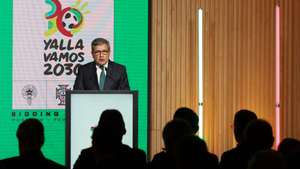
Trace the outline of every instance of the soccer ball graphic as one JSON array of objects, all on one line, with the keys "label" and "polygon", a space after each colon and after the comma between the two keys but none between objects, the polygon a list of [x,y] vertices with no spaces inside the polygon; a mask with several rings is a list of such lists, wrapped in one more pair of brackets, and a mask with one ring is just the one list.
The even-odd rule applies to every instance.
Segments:
[{"label": "soccer ball graphic", "polygon": [[83,18],[81,12],[74,8],[66,8],[62,10],[62,11],[58,16],[56,21],[58,30],[64,35],[70,37],[72,37],[74,33],[76,33],[80,28],[83,22]]},{"label": "soccer ball graphic", "polygon": [[83,11],[85,7],[86,7],[88,3],[86,2],[80,7],[81,0],[76,0],[76,5],[74,6],[69,6],[65,8],[62,8],[62,6],[59,0],[45,0],[46,3],[51,6],[51,10],[46,13],[45,16],[48,21],[48,30],[44,33],[47,37],[53,34],[57,31],[58,31],[63,35],[68,37],[72,37],[72,36],[80,31],[84,24],[84,15],[85,15],[91,11]]},{"label": "soccer ball graphic", "polygon": [[62,22],[64,29],[68,31],[69,32],[73,29],[75,29],[78,25],[79,23],[79,19],[81,19],[76,17],[78,16],[74,15],[76,14],[70,11],[68,11],[63,15]]}]

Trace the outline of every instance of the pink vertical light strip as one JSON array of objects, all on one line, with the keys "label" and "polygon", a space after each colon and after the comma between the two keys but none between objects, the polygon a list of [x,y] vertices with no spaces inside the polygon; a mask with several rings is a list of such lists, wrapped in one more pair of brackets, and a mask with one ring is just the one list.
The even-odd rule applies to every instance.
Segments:
[{"label": "pink vertical light strip", "polygon": [[280,140],[280,10],[279,1],[276,2],[275,17],[276,18],[275,25],[275,38],[276,48],[275,46],[276,67],[275,65],[276,73],[275,77],[276,83],[276,87],[275,85],[276,91],[275,95],[276,103],[275,111],[276,113],[276,148],[279,144]]}]

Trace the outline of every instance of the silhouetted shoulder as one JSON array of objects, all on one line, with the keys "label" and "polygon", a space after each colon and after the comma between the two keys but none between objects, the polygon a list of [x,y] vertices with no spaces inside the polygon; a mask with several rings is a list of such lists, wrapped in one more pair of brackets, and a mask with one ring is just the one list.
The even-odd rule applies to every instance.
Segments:
[{"label": "silhouetted shoulder", "polygon": [[0,169],[5,169],[3,164],[1,160],[0,161]]},{"label": "silhouetted shoulder", "polygon": [[221,157],[220,164],[220,168],[223,169],[245,169],[247,166],[247,162],[250,155],[247,150],[246,147],[240,145],[223,153]]},{"label": "silhouetted shoulder", "polygon": [[66,169],[66,167],[58,163],[57,163],[54,161],[47,159],[46,160],[45,164],[46,162],[46,166],[49,166],[49,169]]},{"label": "silhouetted shoulder", "polygon": [[166,157],[168,156],[166,152],[162,151],[154,155],[152,162],[160,161],[162,159],[168,158]]},{"label": "silhouetted shoulder", "polygon": [[145,158],[146,160],[146,154],[143,150],[135,148],[133,150],[134,155],[138,157]]},{"label": "silhouetted shoulder", "polygon": [[238,148],[239,147],[236,147],[234,148],[224,152],[221,156],[220,164],[221,166],[223,165],[227,165],[228,162],[231,162],[237,159],[240,154]]},{"label": "silhouetted shoulder", "polygon": [[73,169],[77,169],[92,168],[96,168],[96,161],[94,153],[93,154],[93,149],[91,148],[86,148],[88,149],[83,149],[80,154],[73,167]]},{"label": "silhouetted shoulder", "polygon": [[140,168],[142,169],[147,167],[146,155],[144,151],[140,149],[134,148],[132,148],[127,145],[123,144],[122,146],[121,155],[122,153],[121,158],[124,159],[119,161],[123,161],[123,164],[127,165],[129,167],[136,168]]},{"label": "silhouetted shoulder", "polygon": [[174,168],[175,166],[174,161],[169,154],[168,154],[164,151],[162,151],[154,155],[153,159],[152,160],[149,164],[149,168],[152,169],[169,168]]},{"label": "silhouetted shoulder", "polygon": [[81,154],[85,155],[92,154],[93,154],[93,148],[89,147],[91,148],[88,148],[81,150]]},{"label": "silhouetted shoulder", "polygon": [[146,155],[144,151],[140,149],[134,148],[132,148],[127,145],[123,144],[122,147],[121,152],[125,158],[126,160],[126,157],[130,159],[127,159],[133,161],[133,163],[140,167],[146,166]]},{"label": "silhouetted shoulder", "polygon": [[4,168],[11,169],[9,168],[13,169],[21,167],[20,165],[21,161],[22,160],[18,157],[12,157],[10,158],[4,159],[2,160],[2,164]]},{"label": "silhouetted shoulder", "polygon": [[1,159],[0,161],[0,169],[4,169],[4,167]]},{"label": "silhouetted shoulder", "polygon": [[215,154],[209,153],[208,156],[208,161],[207,162],[210,169],[219,169],[220,167],[219,166],[219,162],[218,158]]},{"label": "silhouetted shoulder", "polygon": [[66,169],[66,167],[51,160],[44,158],[43,160],[31,159],[24,158],[20,157],[13,157],[11,158],[10,158],[2,160],[3,165],[4,169],[28,169],[41,169],[39,168],[48,169]]}]

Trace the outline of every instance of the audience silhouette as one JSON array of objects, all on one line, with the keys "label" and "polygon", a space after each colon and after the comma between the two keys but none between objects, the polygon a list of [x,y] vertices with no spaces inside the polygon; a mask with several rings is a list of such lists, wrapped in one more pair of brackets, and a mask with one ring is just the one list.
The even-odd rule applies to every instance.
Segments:
[{"label": "audience silhouette", "polygon": [[250,160],[247,169],[286,169],[286,166],[285,161],[283,157],[279,152],[272,150],[268,149],[270,150],[266,150],[258,151]]},{"label": "audience silhouette", "polygon": [[245,143],[249,152],[250,152],[250,155],[254,155],[257,152],[263,150],[268,150],[272,148],[274,141],[274,139],[272,127],[268,122],[262,119],[258,119],[250,122],[245,130]]},{"label": "audience silhouette", "polygon": [[5,169],[2,163],[2,161],[0,161],[0,169]]},{"label": "audience silhouette", "polygon": [[206,143],[201,139],[197,136],[193,135],[194,136],[186,136],[179,140],[176,145],[175,147],[175,151],[174,155],[177,169],[217,169],[219,168],[217,156],[208,152],[208,149]]},{"label": "audience silhouette", "polygon": [[193,134],[196,134],[198,132],[199,128],[199,118],[197,114],[191,109],[186,107],[181,107],[176,110],[174,114],[173,119],[180,119],[184,120],[191,125],[192,130]]},{"label": "audience silhouette", "polygon": [[121,114],[118,110],[113,109],[109,109],[102,112],[98,125],[94,130],[92,136],[92,147],[82,150],[79,156],[74,165],[74,169],[106,169],[133,168],[137,168],[141,169],[146,168],[146,156],[144,151],[138,149],[134,149],[122,143],[122,138],[126,131],[124,122],[123,118]]},{"label": "audience silhouette", "polygon": [[[173,120],[169,121],[164,127],[162,134],[165,149],[160,152],[155,154],[151,162],[147,165],[146,156],[145,152],[137,148],[132,148],[122,143],[122,139],[126,132],[125,124],[121,113],[115,109],[109,109],[102,112],[97,127],[94,128],[92,136],[92,146],[82,150],[72,169],[117,169],[121,168],[156,169],[300,169],[300,141],[293,138],[286,138],[281,141],[278,147],[278,151],[272,150],[274,139],[272,127],[268,122],[262,119],[258,119],[255,113],[249,110],[243,109],[236,113],[234,119],[234,135],[237,143],[236,147],[223,153],[219,165],[217,156],[209,152],[205,141],[197,136],[199,118],[195,112],[191,109],[186,107],[181,107],[174,112]],[[44,126],[38,119],[30,118],[23,121],[18,127],[16,134],[19,145],[19,156],[9,158],[0,160],[0,169],[20,169],[24,168],[37,169],[66,169],[66,167],[46,158],[43,154],[41,150],[44,143]]]},{"label": "audience silhouette", "polygon": [[176,119],[169,121],[165,126],[163,130],[163,139],[165,147],[162,151],[154,155],[153,159],[152,160],[149,165],[149,168],[154,169],[175,169],[174,149],[177,141],[184,137],[185,136],[189,136],[193,135],[191,127],[186,121],[177,119]]},{"label": "audience silhouette", "polygon": [[[178,119],[185,120],[191,127],[193,135],[196,135],[199,129],[199,118],[197,114],[191,109],[187,107],[181,107],[177,109],[174,114],[173,119]],[[210,167],[211,168],[218,168],[218,158],[217,156],[213,154],[208,152],[206,144],[206,143],[197,136],[194,137],[189,137],[187,138],[194,139],[195,142],[190,142],[195,144],[189,145],[186,146],[191,146],[203,145],[203,151],[204,149],[206,153],[208,153],[209,159],[213,159],[211,160],[217,163],[213,163],[213,167],[211,164]],[[195,148],[196,152],[193,151],[195,150],[191,150],[191,153],[196,153],[194,154],[201,153],[196,151],[200,151],[200,149],[196,149]],[[179,144],[179,145],[184,146],[183,144]],[[204,167],[206,166],[201,164],[200,165],[202,165]],[[190,158],[190,160],[192,159],[194,158]],[[199,143],[197,142],[198,140],[199,142]],[[199,166],[199,164],[198,165],[195,166]],[[191,148],[193,147],[189,147]],[[187,150],[186,148],[185,150]],[[176,147],[177,149],[177,146]],[[180,161],[180,158],[179,159]]]},{"label": "audience silhouette", "polygon": [[300,141],[296,139],[292,138],[284,138],[280,143],[278,147],[278,151],[283,155],[286,161],[287,167],[289,169],[299,169],[300,167],[300,160],[299,162],[300,156]]},{"label": "audience silhouette", "polygon": [[252,121],[257,119],[257,117],[255,113],[249,110],[243,109],[241,109],[235,114],[234,119],[234,135],[237,142],[237,146],[234,148],[230,150],[223,153],[221,157],[220,164],[220,168],[223,169],[244,169],[247,167],[247,163],[249,156],[249,152],[248,152],[245,144],[243,138],[243,134],[248,124]]},{"label": "audience silhouette", "polygon": [[287,138],[283,139],[280,143],[278,147],[278,151],[282,153],[283,156],[287,155],[291,153],[299,152],[300,150],[300,141],[296,139],[292,138]]},{"label": "audience silhouette", "polygon": [[44,129],[43,125],[38,119],[30,118],[25,120],[19,125],[19,126],[17,130],[17,135],[19,146],[19,151],[20,155],[16,157],[9,158],[2,160],[3,166],[4,169],[59,169],[65,169],[65,167],[53,161],[46,158],[45,157],[41,151],[41,147],[43,146],[44,142]]}]

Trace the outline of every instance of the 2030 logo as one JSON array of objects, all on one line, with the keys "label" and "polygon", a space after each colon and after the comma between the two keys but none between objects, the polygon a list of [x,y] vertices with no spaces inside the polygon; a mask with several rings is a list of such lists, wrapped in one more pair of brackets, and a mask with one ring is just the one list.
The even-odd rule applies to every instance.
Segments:
[{"label": "2030 logo", "polygon": [[[68,76],[73,74],[76,75],[80,63],[84,62],[84,44],[83,40],[79,38],[78,40],[71,39],[75,34],[80,32],[84,25],[85,17],[90,11],[85,9],[89,3],[85,1],[82,5],[82,0],[77,0],[73,5],[63,8],[59,0],[45,0],[46,4],[51,6],[51,10],[44,15],[48,22],[48,30],[44,33],[47,38],[44,41],[44,51],[43,55],[44,61],[44,75],[49,76],[60,76],[64,75]],[[55,34],[56,32],[60,32],[64,36],[69,39],[59,38],[48,38]]]},{"label": "2030 logo", "polygon": [[65,36],[70,37],[71,37],[75,34],[81,30],[84,24],[84,16],[89,13],[91,12],[87,10],[85,11],[84,11],[86,6],[89,4],[86,2],[80,7],[81,0],[77,0],[74,5],[69,6],[65,8],[62,8],[62,6],[59,0],[45,0],[45,3],[51,6],[51,10],[46,13],[45,17],[48,21],[48,29],[45,33],[45,36],[48,37],[52,35],[58,31]]}]

